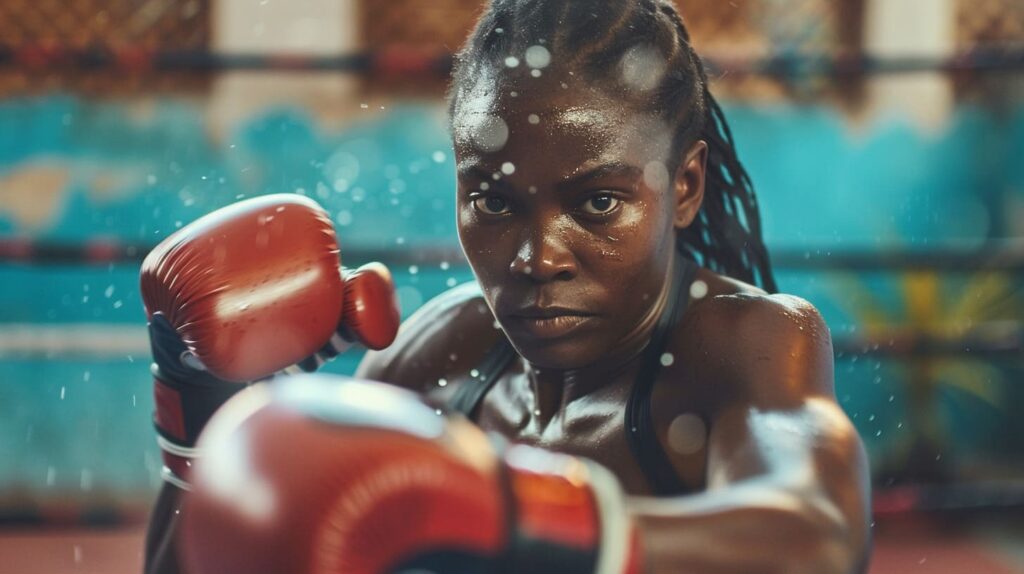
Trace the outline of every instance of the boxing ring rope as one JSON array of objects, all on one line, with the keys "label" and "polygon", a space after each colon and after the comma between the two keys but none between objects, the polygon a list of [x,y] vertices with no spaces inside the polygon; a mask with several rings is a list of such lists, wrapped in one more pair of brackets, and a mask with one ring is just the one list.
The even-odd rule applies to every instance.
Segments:
[{"label": "boxing ring rope", "polygon": [[[420,76],[446,78],[452,68],[453,54],[448,51],[397,47],[332,56],[219,53],[206,50],[156,50],[142,46],[78,48],[56,44],[0,45],[0,69],[11,68],[42,73],[70,69],[95,71],[109,69],[129,74],[172,72],[197,72],[204,73],[234,71],[302,72],[327,72],[393,76]],[[710,53],[704,59],[710,75],[756,75],[790,79],[811,76],[845,77],[849,76],[903,74],[926,72],[961,73],[996,73],[1024,71],[1024,45],[1008,44],[997,46],[981,46],[943,56],[879,56],[862,52],[815,53],[787,52],[758,57]]]},{"label": "boxing ring rope", "polygon": [[[772,266],[780,270],[851,271],[934,271],[954,273],[993,272],[1024,272],[1024,238],[968,245],[947,244],[928,248],[890,249],[883,251],[846,249],[832,250],[778,247],[770,249]],[[12,237],[0,238],[0,264],[19,264],[44,266],[69,264],[78,265],[139,264],[155,244],[126,242],[110,239],[99,239],[82,242],[60,242]],[[458,247],[446,245],[418,246],[415,251],[397,251],[393,249],[374,249],[354,245],[346,247],[346,259],[361,262],[383,259],[397,266],[416,264],[440,264],[465,265],[464,255]]]},{"label": "boxing ring rope", "polygon": [[[952,273],[996,272],[1001,273],[1024,273],[1024,240],[1015,240],[975,247],[954,246],[881,252],[848,250],[771,249],[772,263],[776,270],[832,272],[922,271]],[[906,329],[896,329],[871,337],[848,333],[833,333],[833,348],[838,357],[853,355],[885,357],[941,357],[964,356],[991,360],[1024,358],[1024,324],[1012,321],[995,321],[976,325],[956,335],[943,336]],[[0,356],[12,354],[38,356],[54,351],[83,354],[124,354],[123,348],[148,353],[145,332],[123,327],[77,326],[59,328],[23,324],[0,326]],[[56,266],[138,265],[154,245],[103,240],[69,243],[0,238],[0,265]],[[460,248],[448,246],[422,246],[407,252],[384,249],[370,249],[348,246],[345,261],[359,264],[379,260],[395,268],[444,264],[463,268],[466,263]],[[94,332],[105,329],[103,337],[88,337],[73,331],[79,328]]]}]

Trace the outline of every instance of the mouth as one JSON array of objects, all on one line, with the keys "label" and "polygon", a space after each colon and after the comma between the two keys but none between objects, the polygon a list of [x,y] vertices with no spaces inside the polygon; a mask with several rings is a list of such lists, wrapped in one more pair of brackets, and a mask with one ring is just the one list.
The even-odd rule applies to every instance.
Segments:
[{"label": "mouth", "polygon": [[519,331],[531,337],[546,339],[564,337],[592,323],[596,317],[593,313],[571,308],[553,306],[549,307],[527,307],[516,310],[508,315],[506,322],[511,329]]}]

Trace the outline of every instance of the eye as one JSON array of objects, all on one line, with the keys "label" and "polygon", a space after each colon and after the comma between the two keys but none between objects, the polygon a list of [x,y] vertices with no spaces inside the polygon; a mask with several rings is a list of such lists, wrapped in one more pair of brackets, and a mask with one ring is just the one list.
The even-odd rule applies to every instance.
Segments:
[{"label": "eye", "polygon": [[593,196],[585,201],[582,206],[582,210],[586,213],[592,215],[605,215],[615,210],[621,202],[621,200],[608,193],[602,193]]},{"label": "eye", "polygon": [[490,195],[489,196],[479,197],[473,200],[473,204],[475,209],[487,215],[502,215],[510,211],[509,202],[500,196]]}]

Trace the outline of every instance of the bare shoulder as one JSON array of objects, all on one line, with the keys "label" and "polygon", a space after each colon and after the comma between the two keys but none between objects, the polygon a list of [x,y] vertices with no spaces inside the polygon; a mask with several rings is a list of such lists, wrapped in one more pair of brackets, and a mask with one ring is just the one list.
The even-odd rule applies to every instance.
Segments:
[{"label": "bare shoulder", "polygon": [[439,379],[457,374],[463,369],[468,372],[496,341],[499,333],[494,327],[494,319],[476,282],[457,286],[439,295],[426,303],[403,323],[393,344],[384,350],[367,352],[356,373],[358,377],[387,382],[422,392]]},{"label": "bare shoulder", "polygon": [[720,292],[716,294],[709,288],[707,296],[693,303],[687,313],[681,328],[686,335],[684,344],[693,360],[698,363],[705,379],[709,377],[719,384],[728,382],[731,390],[745,395],[756,404],[782,406],[787,403],[796,404],[811,395],[833,396],[833,362],[831,338],[827,325],[818,310],[804,298],[783,294],[769,294],[755,287],[728,280],[740,285],[732,292]]}]

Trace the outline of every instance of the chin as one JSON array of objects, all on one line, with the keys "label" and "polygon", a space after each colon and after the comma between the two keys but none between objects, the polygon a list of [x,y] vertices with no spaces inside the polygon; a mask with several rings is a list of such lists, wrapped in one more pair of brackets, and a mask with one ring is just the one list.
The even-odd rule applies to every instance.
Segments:
[{"label": "chin", "polygon": [[582,338],[553,341],[538,339],[528,339],[521,337],[510,337],[510,341],[520,355],[536,367],[559,370],[569,370],[583,368],[597,361],[602,354],[595,351],[595,346],[589,344]]}]

